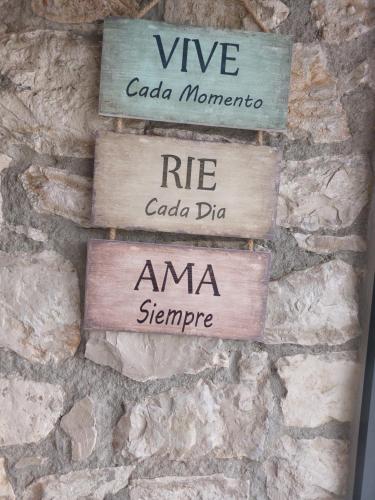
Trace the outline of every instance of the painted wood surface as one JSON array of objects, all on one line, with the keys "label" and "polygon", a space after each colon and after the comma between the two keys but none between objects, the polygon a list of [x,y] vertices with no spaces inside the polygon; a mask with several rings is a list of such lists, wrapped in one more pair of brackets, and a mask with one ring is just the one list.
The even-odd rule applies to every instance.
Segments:
[{"label": "painted wood surface", "polygon": [[100,133],[96,143],[92,223],[96,226],[221,236],[265,239],[272,238],[274,228],[279,171],[279,154],[270,147],[190,141],[167,138],[109,133]]},{"label": "painted wood surface", "polygon": [[101,70],[100,111],[102,115],[139,118],[153,120],[261,130],[284,130],[286,126],[292,43],[291,38],[275,34],[240,31],[219,30],[186,26],[178,26],[145,20],[132,20],[120,18],[105,19]]},{"label": "painted wood surface", "polygon": [[88,247],[84,327],[90,330],[125,331],[193,335],[238,339],[252,339],[261,337],[264,325],[270,260],[270,253],[230,250],[208,249],[99,240],[90,240]]}]

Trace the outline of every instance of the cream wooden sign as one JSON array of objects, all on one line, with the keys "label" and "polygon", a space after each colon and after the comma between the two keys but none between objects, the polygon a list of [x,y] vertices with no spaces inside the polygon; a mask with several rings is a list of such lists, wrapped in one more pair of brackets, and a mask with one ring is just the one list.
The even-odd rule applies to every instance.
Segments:
[{"label": "cream wooden sign", "polygon": [[270,147],[179,140],[167,138],[117,134],[109,132],[99,134],[96,144],[92,221],[95,226],[195,234],[267,239],[272,238],[274,229],[279,171],[279,154]]},{"label": "cream wooden sign", "polygon": [[231,250],[208,249],[122,242],[118,241],[91,240],[88,246],[85,310],[85,328],[91,330],[103,330],[196,335],[236,339],[260,338],[264,326],[270,257],[269,253]]}]

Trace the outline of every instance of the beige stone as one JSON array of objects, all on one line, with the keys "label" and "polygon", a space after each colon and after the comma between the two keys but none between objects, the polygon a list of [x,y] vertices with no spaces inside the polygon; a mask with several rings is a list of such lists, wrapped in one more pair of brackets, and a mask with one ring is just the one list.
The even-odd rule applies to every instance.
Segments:
[{"label": "beige stone", "polygon": [[207,0],[203,1],[195,0],[165,0],[164,21],[176,24],[184,24],[198,26],[203,26],[219,28],[225,28],[240,29],[242,26],[242,19],[248,14],[243,5],[237,0]]},{"label": "beige stone", "polygon": [[72,174],[63,170],[50,167],[40,167],[32,165],[21,176],[22,184],[34,208],[40,213],[58,215],[71,220],[76,223],[84,227],[90,227],[92,190],[92,180],[82,176]]},{"label": "beige stone", "polygon": [[135,17],[138,11],[138,2],[135,0],[32,0],[31,4],[34,13],[51,21],[62,23],[89,23],[110,16],[114,16]]},{"label": "beige stone", "polygon": [[60,386],[47,383],[36,382],[28,380],[23,380],[15,378],[9,379],[1,378],[0,383],[0,446],[7,446],[38,442],[46,437],[53,429],[58,419],[61,415],[63,407],[64,393]]},{"label": "beige stone", "polygon": [[3,203],[1,191],[1,182],[2,172],[9,167],[10,163],[11,163],[12,159],[6,155],[2,154],[0,154],[0,227],[3,222],[2,202]]},{"label": "beige stone", "polygon": [[335,236],[331,235],[307,234],[295,233],[294,236],[298,244],[302,249],[319,254],[327,254],[346,251],[359,252],[366,252],[366,241],[361,236],[357,235]]},{"label": "beige stone", "polygon": [[142,382],[184,374],[196,374],[208,368],[219,367],[227,367],[229,363],[229,356],[224,350],[222,341],[198,337],[187,337],[123,332],[119,333],[113,332],[90,332],[86,346],[85,357],[96,363],[109,366],[128,377]]},{"label": "beige stone", "polygon": [[271,456],[266,462],[264,466],[266,474],[266,485],[269,500],[333,500],[345,494],[347,477],[349,470],[349,444],[345,441],[320,437],[309,439],[294,439],[288,436],[283,436],[277,442]]},{"label": "beige stone", "polygon": [[209,455],[219,458],[239,458],[244,457],[257,459],[263,452],[273,406],[273,400],[269,379],[270,372],[266,353],[253,353],[243,366],[241,373],[242,381],[238,384],[216,384],[200,380],[193,389],[176,388],[127,406],[125,414],[121,417],[114,431],[113,442],[115,451],[121,451],[123,456],[141,460],[152,456],[172,460],[181,460],[196,459]]},{"label": "beige stone", "polygon": [[360,335],[361,331],[358,318],[358,297],[357,292],[358,278],[353,268],[342,260],[335,260],[301,271],[294,272],[276,281],[270,282],[265,335],[265,343],[293,343],[305,345],[324,344],[332,345],[341,344]]},{"label": "beige stone", "polygon": [[68,413],[61,418],[61,428],[70,436],[72,443],[72,457],[73,461],[79,461],[87,459],[91,454],[95,447],[97,436],[96,423],[95,418],[93,401],[88,396],[75,403],[74,405]]},{"label": "beige stone", "polygon": [[348,227],[354,222],[368,201],[371,172],[368,157],[364,155],[317,157],[306,160],[296,161],[286,161],[281,173],[277,218],[278,225],[286,227],[296,227],[308,231],[315,231],[320,229],[335,230]]},{"label": "beige stone", "polygon": [[0,73],[6,75],[10,82],[1,92],[0,109],[0,141],[5,145],[28,146],[40,153],[78,157],[92,157],[94,150],[94,135],[96,131],[104,129],[113,129],[113,120],[98,116],[98,108],[100,49],[99,43],[67,31],[37,30],[16,34],[7,34],[0,37]]},{"label": "beige stone", "polygon": [[357,361],[355,353],[351,352],[339,352],[316,355],[302,355],[289,356],[279,359],[277,363],[277,370],[287,392],[282,402],[282,410],[286,426],[305,427],[315,427],[335,420],[346,423],[352,419],[354,407],[358,390],[360,365]]},{"label": "beige stone", "polygon": [[[257,18],[268,31],[272,31],[273,30],[286,20],[290,12],[288,7],[284,3],[279,0],[242,0],[244,5],[248,5]],[[254,21],[250,14],[246,19],[245,17],[243,24],[245,28],[253,30],[252,25]]]},{"label": "beige stone", "polygon": [[30,361],[41,363],[52,361],[58,362],[73,356],[80,342],[80,299],[77,274],[71,264],[58,254],[52,251],[44,251],[36,254],[23,253],[9,254],[0,251],[0,347],[11,350]]},{"label": "beige stone", "polygon": [[15,497],[13,489],[11,484],[8,478],[6,469],[5,464],[5,459],[2,457],[0,457],[0,499],[3,500],[15,500],[16,497]]},{"label": "beige stone", "polygon": [[115,494],[127,486],[129,477],[133,470],[133,467],[120,466],[122,467],[112,467],[97,469],[87,469],[74,471],[61,475],[53,475],[42,477],[38,479],[28,486],[22,496],[22,500],[35,500],[41,498],[42,495],[43,500],[70,500],[77,499],[104,500],[108,495]]},{"label": "beige stone", "polygon": [[206,0],[203,2],[196,0],[166,0],[164,18],[168,22],[178,24],[182,24],[220,28],[239,29],[244,28],[253,31],[259,31],[259,28],[245,6],[247,4],[257,17],[268,30],[273,30],[287,18],[289,14],[289,10],[287,6],[279,0]]},{"label": "beige stone", "polygon": [[322,32],[323,39],[330,43],[337,43],[337,44],[357,38],[375,27],[375,8],[372,0],[312,0],[310,9],[317,26]]},{"label": "beige stone", "polygon": [[228,478],[221,474],[216,474],[208,476],[163,477],[152,479],[137,479],[130,482],[129,490],[130,500],[186,500],[190,499],[209,500],[248,500],[249,481],[245,480]]},{"label": "beige stone", "polygon": [[294,44],[293,52],[288,120],[288,134],[291,139],[307,139],[310,135],[313,142],[318,143],[325,143],[345,141],[350,137],[346,114],[340,101],[340,93],[337,80],[328,68],[327,57],[322,46],[318,43],[306,44]]}]

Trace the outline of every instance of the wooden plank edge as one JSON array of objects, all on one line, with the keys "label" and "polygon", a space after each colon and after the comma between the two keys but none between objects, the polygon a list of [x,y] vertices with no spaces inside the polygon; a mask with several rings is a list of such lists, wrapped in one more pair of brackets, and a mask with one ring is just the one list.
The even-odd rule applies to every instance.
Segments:
[{"label": "wooden plank edge", "polygon": [[180,125],[190,125],[210,127],[217,128],[223,128],[247,131],[251,130],[254,131],[260,131],[278,133],[287,133],[287,115],[285,119],[285,124],[283,128],[255,128],[249,124],[249,127],[243,128],[236,125],[218,124],[213,124],[204,122],[200,122],[188,121],[180,122],[176,120],[171,120],[163,119],[162,121],[158,120],[155,120],[153,116],[144,115],[144,116],[135,115],[122,113],[110,113],[101,111],[102,105],[102,93],[100,90],[99,99],[99,115],[108,117],[117,118],[137,119],[143,121],[150,121],[154,123],[168,123]]}]

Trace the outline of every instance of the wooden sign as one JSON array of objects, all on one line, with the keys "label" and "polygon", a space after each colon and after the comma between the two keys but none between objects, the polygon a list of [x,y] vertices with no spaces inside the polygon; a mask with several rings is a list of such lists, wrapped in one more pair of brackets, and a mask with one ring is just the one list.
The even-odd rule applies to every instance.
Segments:
[{"label": "wooden sign", "polygon": [[90,240],[88,247],[88,253],[84,325],[86,329],[193,335],[237,339],[260,338],[264,326],[270,253],[230,250],[208,249],[122,242],[118,241]]},{"label": "wooden sign", "polygon": [[105,19],[102,59],[100,97],[100,111],[101,115],[130,117],[154,120],[262,130],[282,130],[286,128],[287,105],[290,73],[292,43],[291,38],[275,34],[252,32],[220,30],[187,26],[177,26],[145,20],[134,20],[118,18]]},{"label": "wooden sign", "polygon": [[189,141],[166,138],[116,134],[111,132],[99,134],[96,144],[92,223],[97,226],[210,235],[267,239],[272,237],[275,219],[278,181],[278,154],[269,147]]}]

